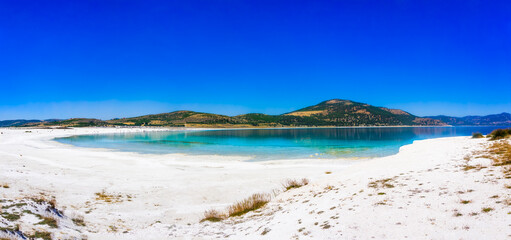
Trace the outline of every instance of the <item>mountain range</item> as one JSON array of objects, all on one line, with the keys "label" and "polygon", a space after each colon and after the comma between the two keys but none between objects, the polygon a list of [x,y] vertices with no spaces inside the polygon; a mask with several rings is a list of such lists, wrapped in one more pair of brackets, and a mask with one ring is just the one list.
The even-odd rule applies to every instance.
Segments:
[{"label": "mountain range", "polygon": [[476,116],[454,117],[441,115],[437,116],[430,116],[425,118],[430,118],[434,119],[439,120],[449,125],[458,126],[471,125],[469,126],[494,125],[504,125],[511,126],[511,113],[501,113],[499,114],[495,114],[483,116]]},{"label": "mountain range", "polygon": [[25,127],[36,126],[40,127],[51,126],[76,127],[97,126],[147,126],[196,127],[307,127],[350,126],[407,126],[478,125],[511,125],[511,114],[506,113],[484,116],[453,117],[443,116],[419,117],[399,109],[391,109],[348,100],[332,99],[318,104],[280,115],[271,115],[256,113],[245,114],[236,116],[230,116],[190,111],[176,111],[168,113],[154,114],[128,118],[120,118],[108,120],[104,120],[89,118],[75,118],[64,120],[12,120],[0,121],[0,127],[20,126]]}]

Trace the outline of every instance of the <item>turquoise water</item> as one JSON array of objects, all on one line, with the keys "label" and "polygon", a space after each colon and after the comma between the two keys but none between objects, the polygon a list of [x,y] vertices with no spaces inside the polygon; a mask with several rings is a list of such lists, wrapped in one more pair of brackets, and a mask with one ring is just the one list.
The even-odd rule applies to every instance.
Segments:
[{"label": "turquoise water", "polygon": [[305,128],[283,129],[257,129],[178,131],[90,135],[75,136],[55,139],[59,142],[81,147],[102,148],[133,152],[157,154],[182,153],[192,155],[221,155],[250,157],[252,161],[272,160],[276,159],[321,158],[357,158],[380,157],[396,154],[401,146],[410,144],[415,140],[454,136],[469,136],[474,132],[480,132],[486,134],[499,127],[395,127],[367,128],[362,127],[358,128]]}]

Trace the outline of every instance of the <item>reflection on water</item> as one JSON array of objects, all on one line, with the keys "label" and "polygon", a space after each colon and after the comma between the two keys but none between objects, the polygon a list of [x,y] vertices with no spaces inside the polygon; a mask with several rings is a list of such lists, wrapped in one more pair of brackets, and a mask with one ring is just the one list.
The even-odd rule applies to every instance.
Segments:
[{"label": "reflection on water", "polygon": [[344,158],[377,157],[385,156],[397,153],[400,147],[411,143],[415,140],[453,136],[468,136],[475,132],[486,134],[499,127],[388,127],[372,128],[307,128],[285,129],[257,129],[217,130],[166,132],[156,132],[92,135],[84,135],[57,139],[57,141],[83,147],[108,148],[123,151],[163,154],[174,153],[220,155],[249,156],[254,160],[288,159],[305,158]]}]

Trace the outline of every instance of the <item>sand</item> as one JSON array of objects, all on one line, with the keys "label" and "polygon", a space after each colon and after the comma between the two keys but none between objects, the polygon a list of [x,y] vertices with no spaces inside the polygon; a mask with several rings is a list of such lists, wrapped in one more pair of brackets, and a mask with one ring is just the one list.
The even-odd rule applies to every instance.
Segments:
[{"label": "sand", "polygon": [[[484,158],[470,160],[487,168],[464,170],[465,156],[484,147],[488,140],[459,137],[424,140],[402,147],[397,155],[367,160],[294,160],[255,162],[247,162],[241,157],[213,156],[189,156],[181,154],[142,154],[101,149],[81,148],[56,142],[52,138],[82,134],[148,131],[162,131],[157,128],[89,128],[67,129],[5,129],[0,129],[0,184],[10,186],[0,189],[0,196],[4,201],[2,205],[23,201],[35,209],[45,209],[28,199],[43,195],[56,200],[56,208],[65,216],[61,219],[47,213],[62,223],[55,229],[37,225],[55,238],[75,237],[93,239],[208,239],[216,238],[247,239],[451,239],[505,239],[511,236],[511,207],[504,203],[511,198],[511,180]],[[222,210],[231,204],[257,192],[276,192],[274,199],[260,210],[216,223],[207,222],[199,223],[205,210],[212,209]],[[310,185],[282,192],[282,181],[308,177]],[[372,183],[383,179],[394,187],[387,187]],[[72,218],[83,219],[85,226],[73,225]],[[34,231],[28,226],[21,226],[20,230],[27,233]],[[23,216],[21,220],[36,222],[40,220]],[[483,208],[492,208],[484,213]],[[471,201],[463,205],[462,200]]]}]

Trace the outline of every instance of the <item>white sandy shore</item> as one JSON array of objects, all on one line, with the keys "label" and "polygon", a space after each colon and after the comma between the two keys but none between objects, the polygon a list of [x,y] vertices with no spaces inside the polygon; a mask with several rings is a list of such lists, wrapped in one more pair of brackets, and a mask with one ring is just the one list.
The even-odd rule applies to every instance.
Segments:
[{"label": "white sandy shore", "polygon": [[[461,137],[426,140],[402,147],[397,155],[349,164],[345,161],[326,160],[316,161],[307,160],[260,162],[243,162],[241,158],[220,156],[188,156],[177,154],[159,155],[118,152],[105,149],[79,148],[55,142],[52,138],[80,134],[137,131],[155,131],[161,129],[147,129],[82,128],[78,129],[29,129],[0,129],[0,184],[9,184],[9,188],[0,188],[0,197],[4,199],[28,198],[41,193],[56,198],[58,208],[68,215],[84,217],[86,226],[76,231],[90,239],[208,239],[212,238],[255,239],[284,239],[303,238],[326,239],[472,239],[505,239],[511,237],[511,208],[500,202],[511,197],[510,190],[503,185],[511,185],[510,179],[503,178],[501,172],[490,167],[476,171],[462,171],[463,156],[481,148],[485,140]],[[218,223],[198,223],[204,211],[212,208],[221,209],[256,192],[269,192],[280,187],[285,179],[307,177],[312,182],[308,186],[281,193],[262,210]],[[377,189],[368,187],[368,182],[393,177],[392,184],[396,187]],[[97,200],[95,193],[103,192],[119,196],[113,203]],[[71,236],[77,232],[60,230],[53,236]],[[494,209],[486,214],[480,211],[487,207]],[[460,199],[471,200],[471,204],[461,204]],[[490,165],[489,161],[479,158],[481,164]],[[463,214],[456,218],[455,213]]]}]

